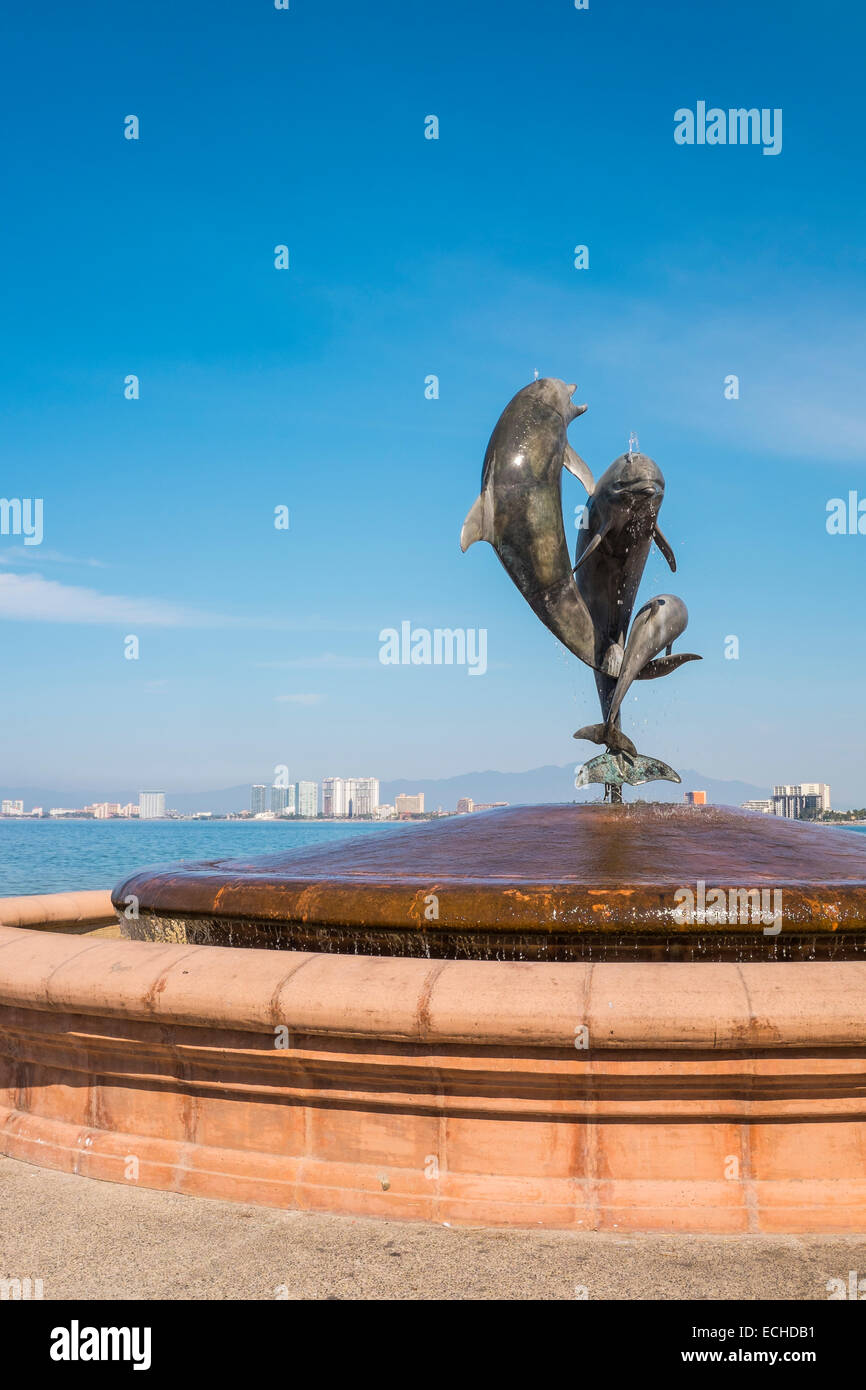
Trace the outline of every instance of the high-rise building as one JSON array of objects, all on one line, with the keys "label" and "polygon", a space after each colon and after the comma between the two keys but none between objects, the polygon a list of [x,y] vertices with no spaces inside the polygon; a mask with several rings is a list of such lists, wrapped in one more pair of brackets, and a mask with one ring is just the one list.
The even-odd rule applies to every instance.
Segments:
[{"label": "high-rise building", "polygon": [[276,815],[294,815],[296,808],[295,785],[279,786],[275,784],[270,788],[270,809]]},{"label": "high-rise building", "polygon": [[262,784],[255,784],[251,786],[250,810],[254,815],[264,813],[268,808],[268,789],[266,785]]},{"label": "high-rise building", "polygon": [[684,793],[684,800],[687,804],[694,805],[707,805],[707,793],[703,790],[697,790],[695,791],[688,791]]},{"label": "high-rise building", "polygon": [[165,818],[165,794],[161,792],[141,792],[139,796],[139,819]]},{"label": "high-rise building", "polygon": [[4,815],[23,815],[23,800],[4,799],[0,805],[0,812]]},{"label": "high-rise building", "polygon": [[374,815],[379,802],[379,780],[371,777],[349,778],[330,777],[324,779],[322,784],[323,802],[323,815],[338,818]]},{"label": "high-rise building", "polygon": [[373,816],[379,803],[379,779],[369,777],[346,779],[346,792],[347,814],[351,816]]},{"label": "high-rise building", "polygon": [[474,809],[474,802],[472,798],[468,797],[462,797],[457,801],[456,812],[462,814],[472,813]]},{"label": "high-rise building", "polygon": [[318,815],[318,784],[313,781],[299,781],[296,785],[296,796],[295,800],[296,808],[296,813],[299,817],[314,818]]},{"label": "high-rise building", "polygon": [[345,779],[337,777],[329,777],[322,780],[322,807],[323,815],[327,818],[340,818],[348,815],[348,804]]},{"label": "high-rise building", "polygon": [[397,794],[395,797],[395,811],[398,816],[417,814],[423,814],[424,810],[424,794],[420,793],[415,795]]},{"label": "high-rise building", "polygon": [[774,786],[773,801],[773,808],[776,815],[789,818],[811,817],[831,809],[829,784],[813,783],[783,784]]}]

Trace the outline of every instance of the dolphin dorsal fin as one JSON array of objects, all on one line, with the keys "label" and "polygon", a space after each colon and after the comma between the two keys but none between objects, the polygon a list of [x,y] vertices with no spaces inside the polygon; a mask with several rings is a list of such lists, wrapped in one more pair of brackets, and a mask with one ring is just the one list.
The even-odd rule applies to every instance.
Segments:
[{"label": "dolphin dorsal fin", "polygon": [[465,552],[475,542],[482,539],[488,540],[491,538],[485,533],[484,497],[482,493],[476,500],[466,517],[462,528],[460,540],[461,551]]},{"label": "dolphin dorsal fin", "polygon": [[591,471],[588,466],[573,449],[567,442],[563,458],[563,466],[584,485],[588,494],[591,496],[594,490],[595,482]]},{"label": "dolphin dorsal fin", "polygon": [[676,572],[677,566],[675,556],[672,548],[657,525],[654,528],[653,539],[667,562],[672,572]]}]

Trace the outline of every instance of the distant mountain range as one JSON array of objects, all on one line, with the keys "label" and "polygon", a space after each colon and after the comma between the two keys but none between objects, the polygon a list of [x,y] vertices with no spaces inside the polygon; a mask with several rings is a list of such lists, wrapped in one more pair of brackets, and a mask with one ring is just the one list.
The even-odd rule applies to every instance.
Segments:
[{"label": "distant mountain range", "polygon": [[[449,778],[388,781],[380,784],[380,801],[392,803],[396,794],[424,792],[426,810],[454,809],[459,798],[467,796],[480,803],[506,801],[512,804],[526,804],[594,800],[600,799],[601,789],[597,786],[577,791],[574,787],[575,762],[561,766],[548,765],[521,772],[475,772]],[[626,791],[626,799],[641,798],[654,801],[681,802],[686,791],[705,790],[710,803],[737,806],[747,799],[764,798],[770,795],[770,789],[739,781],[717,780],[691,770],[682,770],[682,784],[661,781]]]},{"label": "distant mountain range", "polygon": [[[381,802],[392,803],[397,793],[424,793],[426,810],[454,810],[458,799],[469,796],[477,803],[504,801],[513,805],[600,799],[599,786],[576,791],[574,787],[574,761],[562,766],[548,765],[521,772],[482,771],[444,778],[399,779],[380,783]],[[686,791],[705,790],[709,803],[736,806],[745,800],[770,796],[770,789],[740,781],[715,779],[691,770],[683,770],[681,785],[659,781],[626,793],[626,799],[680,802]],[[23,799],[26,811],[39,804],[47,811],[51,807],[79,807],[98,801],[138,802],[139,789],[96,789],[86,786],[64,791],[8,785],[2,788],[3,798]],[[166,793],[166,807],[188,814],[199,810],[220,813],[249,809],[250,787],[249,783],[210,792]]]}]

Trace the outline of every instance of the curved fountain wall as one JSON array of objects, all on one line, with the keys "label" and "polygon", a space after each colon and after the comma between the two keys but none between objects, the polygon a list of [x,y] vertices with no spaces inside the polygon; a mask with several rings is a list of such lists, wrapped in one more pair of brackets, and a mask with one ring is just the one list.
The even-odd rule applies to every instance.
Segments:
[{"label": "curved fountain wall", "polygon": [[404,959],[105,940],[4,926],[0,928],[0,1151],[25,1161],[105,1180],[283,1207],[431,1221],[640,1231],[862,1231],[866,1222],[866,1081],[866,963],[536,963]]}]

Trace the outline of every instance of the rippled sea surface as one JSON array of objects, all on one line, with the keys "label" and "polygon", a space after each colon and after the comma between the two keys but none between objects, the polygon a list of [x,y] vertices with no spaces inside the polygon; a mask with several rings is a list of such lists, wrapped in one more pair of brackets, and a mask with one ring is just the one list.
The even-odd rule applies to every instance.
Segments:
[{"label": "rippled sea surface", "polygon": [[207,821],[46,820],[0,820],[0,896],[92,889],[109,889],[138,869],[185,860],[192,861],[270,853],[351,838],[392,833],[399,825],[395,822],[326,823],[281,821]]}]

